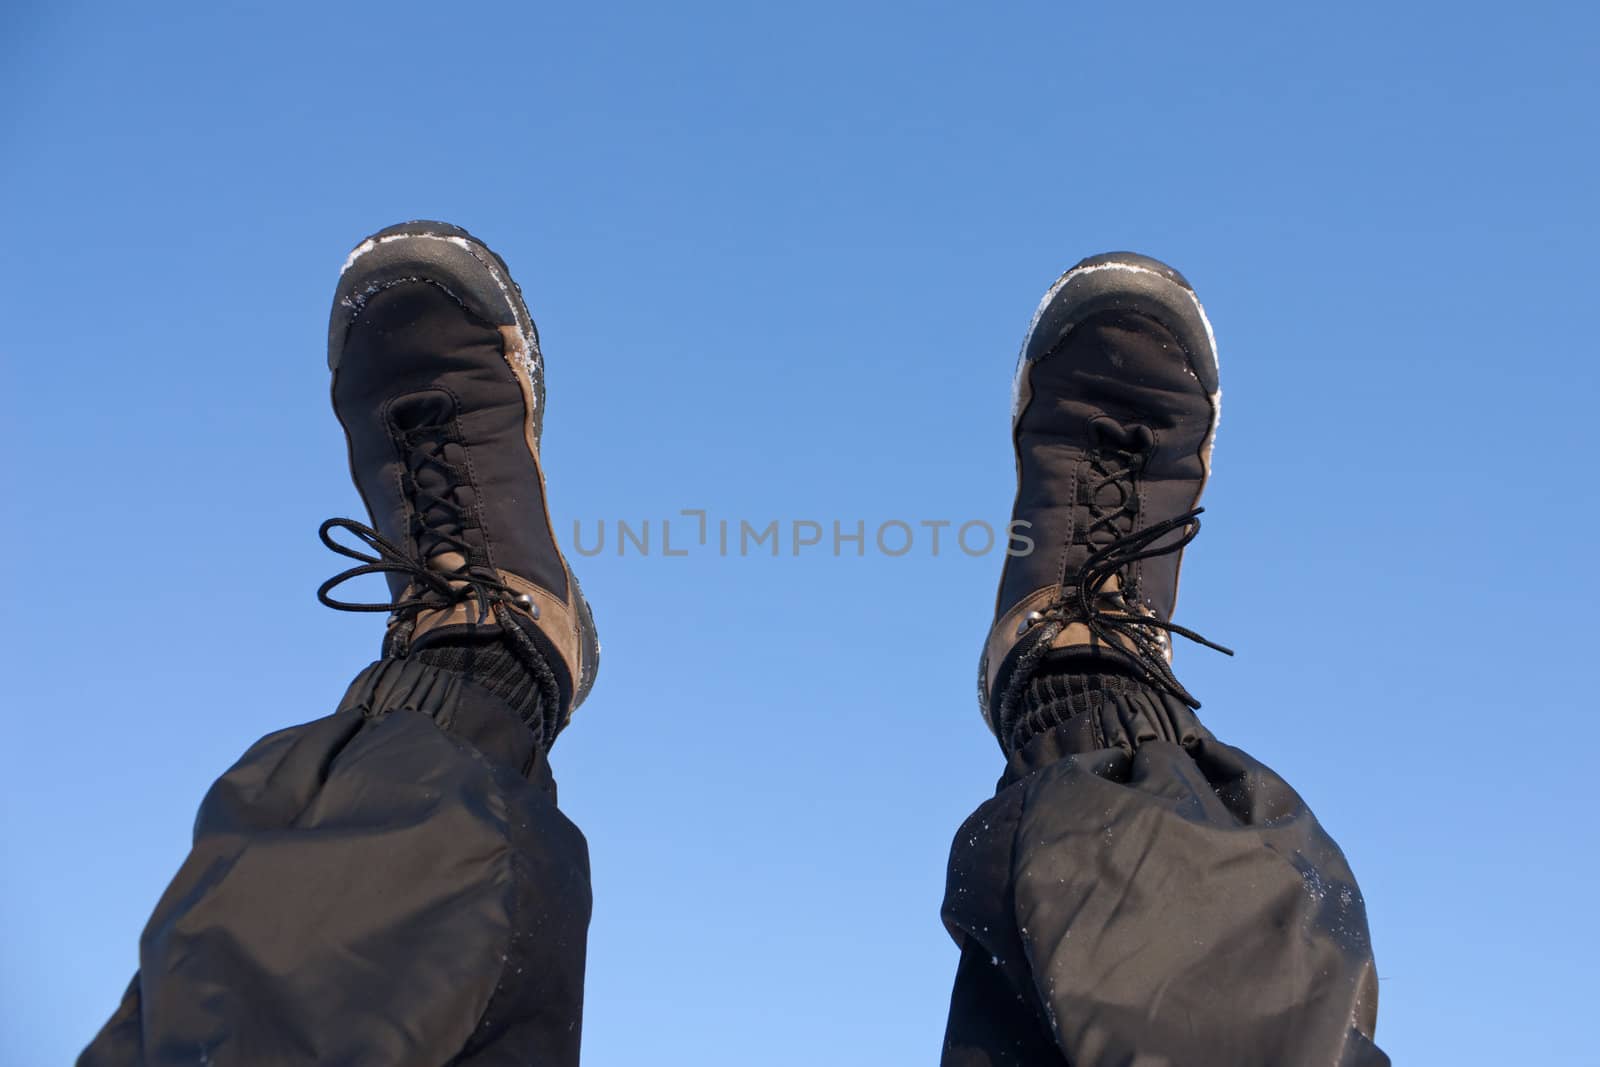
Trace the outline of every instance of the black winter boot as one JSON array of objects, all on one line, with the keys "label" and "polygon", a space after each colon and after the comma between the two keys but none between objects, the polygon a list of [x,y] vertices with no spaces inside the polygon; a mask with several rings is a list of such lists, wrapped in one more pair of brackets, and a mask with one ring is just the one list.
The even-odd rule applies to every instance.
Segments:
[{"label": "black winter boot", "polygon": [[[348,440],[351,471],[373,525],[330,519],[321,532],[326,544],[360,564],[324,584],[318,596],[333,608],[389,613],[384,658],[413,662],[407,677],[425,678],[424,664],[464,673],[520,709],[535,709],[546,746],[585,697],[596,676],[599,648],[590,610],[558,547],[547,511],[539,451],[544,399],[542,358],[535,325],[503,261],[468,232],[441,222],[411,222],[380,231],[350,253],[336,292],[328,336],[333,403]],[[352,604],[330,598],[331,589],[352,577],[385,573],[393,599],[384,604]],[[331,534],[342,528],[371,552],[336,543]],[[527,674],[506,661],[508,652]]]},{"label": "black winter boot", "polygon": [[1223,650],[1173,622],[1182,550],[1199,531],[1198,502],[1207,477],[1219,409],[1218,369],[1211,330],[1195,293],[1179,272],[1155,260],[1127,252],[1087,258],[1060,278],[1042,300],[1024,342],[1015,379],[1013,418],[1019,484],[1012,518],[1033,543],[1032,552],[1008,558],[1000,583],[994,622],[980,661],[980,704],[1005,751],[1011,751],[1030,681],[1041,672],[1129,676],[1199,706],[1171,672],[1172,632]]}]

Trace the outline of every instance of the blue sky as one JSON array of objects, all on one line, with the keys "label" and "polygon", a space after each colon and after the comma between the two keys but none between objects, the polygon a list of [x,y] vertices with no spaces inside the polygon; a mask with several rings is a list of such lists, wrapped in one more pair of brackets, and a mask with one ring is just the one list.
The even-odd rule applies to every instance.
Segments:
[{"label": "blue sky", "polygon": [[[1012,493],[1007,394],[1014,351],[1040,292],[1080,256],[1126,247],[1169,259],[1196,283],[1219,335],[1226,400],[1204,533],[1187,555],[1181,621],[1240,651],[1234,661],[1182,646],[1177,666],[1213,729],[1289,777],[1346,849],[1367,893],[1382,982],[1379,1040],[1401,1064],[1593,1064],[1596,841],[1592,808],[1594,474],[1598,22],[1577,5],[846,4],[13,6],[0,29],[0,184],[10,215],[0,251],[0,349],[10,402],[0,649],[8,684],[0,1061],[65,1063],[108,1016],[135,966],[138,930],[179,860],[203,789],[259,734],[327,713],[378,643],[375,620],[318,609],[312,590],[341,564],[316,543],[318,522],[359,508],[325,390],[324,316],[343,254],[371,229],[419,215],[463,223],[504,253],[528,293],[550,363],[546,458],[557,529],[699,509],[737,521],[1006,521]],[[971,691],[1000,561],[920,544],[904,557],[603,555],[575,562],[606,642],[599,685],[553,753],[565,808],[589,835],[596,880],[585,1045],[588,1064],[864,1065],[935,1062],[956,954],[936,916],[949,837],[1000,772]]]}]

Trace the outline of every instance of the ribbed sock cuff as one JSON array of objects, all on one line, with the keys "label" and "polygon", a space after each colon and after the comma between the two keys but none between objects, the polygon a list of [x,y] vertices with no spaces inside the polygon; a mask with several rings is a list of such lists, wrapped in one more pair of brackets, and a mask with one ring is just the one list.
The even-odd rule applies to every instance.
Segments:
[{"label": "ribbed sock cuff", "polygon": [[1056,670],[1040,672],[1031,679],[1019,702],[1021,710],[1015,721],[1007,751],[1019,751],[1033,736],[1065,723],[1075,716],[1098,709],[1114,694],[1143,692],[1155,693],[1150,687],[1132,676],[1114,671],[1087,673]]}]

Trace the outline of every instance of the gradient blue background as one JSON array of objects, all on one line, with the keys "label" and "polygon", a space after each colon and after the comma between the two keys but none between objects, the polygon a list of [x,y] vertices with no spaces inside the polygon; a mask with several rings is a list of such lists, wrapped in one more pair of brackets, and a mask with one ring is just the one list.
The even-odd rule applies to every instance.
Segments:
[{"label": "gradient blue background", "polygon": [[[505,254],[529,295],[550,362],[546,460],[558,527],[704,508],[731,519],[1006,520],[1012,494],[1007,395],[1015,349],[1040,291],[1081,255],[1129,247],[1171,260],[1196,283],[1219,334],[1226,398],[1205,532],[1188,556],[1181,620],[1241,650],[1236,661],[1181,646],[1178,665],[1213,728],[1286,774],[1345,847],[1367,894],[1383,983],[1379,1041],[1401,1064],[1595,1064],[1594,652],[1597,22],[1570,5],[844,4],[243,6],[8,5],[0,37],[0,348],[5,366],[4,859],[0,1060],[21,1065],[65,1063],[109,1015],[135,966],[138,931],[177,863],[206,785],[260,734],[326,713],[377,646],[377,620],[322,611],[311,592],[338,564],[314,539],[319,520],[358,509],[325,393],[324,321],[339,262],[370,229],[418,215],[462,222]],[[934,1063],[956,955],[936,916],[949,837],[1000,770],[971,693],[1000,559],[929,552],[904,556],[578,560],[606,645],[599,686],[553,754],[565,808],[589,835],[596,887],[585,1045],[588,1064],[865,1065]]]}]

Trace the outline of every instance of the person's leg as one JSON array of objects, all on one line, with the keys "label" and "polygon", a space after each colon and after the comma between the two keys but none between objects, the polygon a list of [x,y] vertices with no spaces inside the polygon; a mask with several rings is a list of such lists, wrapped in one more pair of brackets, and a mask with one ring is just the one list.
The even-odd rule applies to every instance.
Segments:
[{"label": "person's leg", "polygon": [[[594,680],[599,654],[589,610],[556,546],[547,515],[537,449],[544,396],[537,334],[503,261],[465,232],[433,222],[387,229],[356,248],[340,280],[330,337],[334,406],[349,439],[351,469],[374,527],[339,519],[324,526],[325,541],[341,530],[372,552],[339,548],[359,563],[318,591],[330,606],[388,614],[382,657],[359,675],[334,714],[260,740],[207,794],[197,820],[193,850],[160,901],[141,940],[140,967],[119,1009],[79,1060],[83,1065],[168,1064],[575,1065],[578,1061],[586,935],[591,902],[587,848],[580,831],[558,811],[546,753]],[[388,577],[391,602],[353,606],[328,595],[344,580],[373,572]]]},{"label": "person's leg", "polygon": [[1378,990],[1362,897],[1342,854],[1298,796],[1272,771],[1210,735],[1195,716],[1197,703],[1171,672],[1171,633],[1210,644],[1172,623],[1181,552],[1198,530],[1198,500],[1209,471],[1219,392],[1211,329],[1187,282],[1169,267],[1144,257],[1118,254],[1085,260],[1047,293],[1024,344],[1013,411],[1019,482],[1014,517],[1034,544],[1031,552],[1008,559],[979,673],[982,709],[1008,760],[996,794],[960,828],[952,850],[943,916],[962,951],[943,1052],[945,1066],[1167,1064],[1204,1067],[1309,1064],[1377,1067],[1389,1061],[1372,1043]]}]

